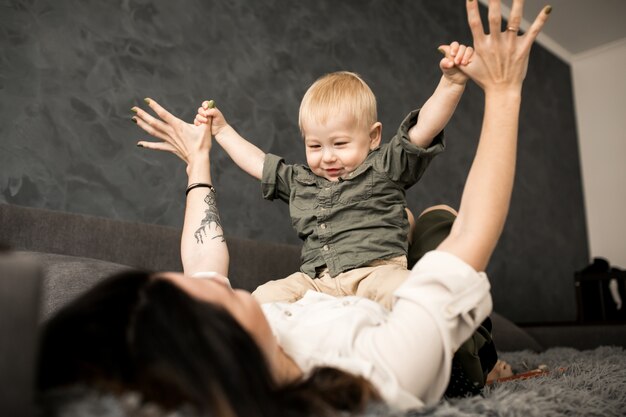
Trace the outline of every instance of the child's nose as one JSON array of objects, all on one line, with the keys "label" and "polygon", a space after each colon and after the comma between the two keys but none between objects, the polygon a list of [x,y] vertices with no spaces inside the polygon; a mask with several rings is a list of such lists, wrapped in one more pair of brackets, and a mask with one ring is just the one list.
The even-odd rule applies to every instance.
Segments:
[{"label": "child's nose", "polygon": [[336,158],[332,149],[324,149],[323,154],[323,160],[326,161],[332,161]]}]

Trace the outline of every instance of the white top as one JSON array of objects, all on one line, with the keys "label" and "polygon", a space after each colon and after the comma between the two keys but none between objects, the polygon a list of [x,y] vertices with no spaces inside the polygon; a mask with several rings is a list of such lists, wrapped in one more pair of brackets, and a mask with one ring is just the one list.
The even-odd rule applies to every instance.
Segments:
[{"label": "white top", "polygon": [[391,312],[371,300],[355,296],[337,298],[326,294],[310,291],[300,300],[294,303],[266,303],[262,308],[281,347],[297,364],[306,375],[316,366],[330,366],[364,377],[372,383],[387,403],[394,408],[403,409],[435,404],[442,396],[449,380],[452,355],[489,314],[492,308],[489,283],[485,274],[476,272],[473,268],[452,254],[441,251],[433,251],[426,254],[413,269],[408,278],[394,293],[396,299]]}]

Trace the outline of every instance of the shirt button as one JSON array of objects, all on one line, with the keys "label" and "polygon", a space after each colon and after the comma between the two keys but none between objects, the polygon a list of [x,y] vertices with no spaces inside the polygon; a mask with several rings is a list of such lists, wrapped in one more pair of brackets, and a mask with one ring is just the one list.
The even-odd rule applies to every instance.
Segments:
[{"label": "shirt button", "polygon": [[285,309],[284,314],[289,317],[293,315],[292,314],[290,311],[286,310]]},{"label": "shirt button", "polygon": [[329,246],[328,245],[324,245],[323,248],[324,251],[328,251],[329,250]]},{"label": "shirt button", "polygon": [[330,189],[331,188],[327,187],[326,186],[325,191],[329,191]]},{"label": "shirt button", "polygon": [[324,223],[323,222],[320,226],[321,229],[326,229],[326,224]]}]

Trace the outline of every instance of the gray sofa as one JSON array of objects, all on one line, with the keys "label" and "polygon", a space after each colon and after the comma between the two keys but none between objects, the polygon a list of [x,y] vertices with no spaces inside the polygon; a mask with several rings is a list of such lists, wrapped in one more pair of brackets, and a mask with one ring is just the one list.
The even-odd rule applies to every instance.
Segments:
[{"label": "gray sofa", "polygon": [[[38,324],[64,304],[108,275],[131,268],[180,271],[179,243],[180,231],[174,228],[145,224],[130,223],[111,219],[3,204],[0,204],[0,244],[5,248],[0,255],[0,370],[5,381],[13,381],[0,391],[0,402],[4,409],[0,414],[13,416],[28,415],[33,397],[33,374]],[[299,247],[295,246],[227,237],[231,258],[230,276],[233,286],[251,290],[266,280],[284,276],[299,269]],[[493,338],[500,351],[528,350],[542,351],[544,347],[533,336],[495,312],[492,316],[494,327]]]}]

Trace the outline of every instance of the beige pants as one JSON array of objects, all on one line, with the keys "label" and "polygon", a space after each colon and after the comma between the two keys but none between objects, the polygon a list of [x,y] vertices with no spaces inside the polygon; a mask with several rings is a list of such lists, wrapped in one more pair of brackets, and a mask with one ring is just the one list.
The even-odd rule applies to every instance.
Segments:
[{"label": "beige pants", "polygon": [[335,296],[358,295],[375,301],[391,310],[394,290],[408,277],[407,262],[405,255],[391,259],[375,261],[365,267],[357,268],[340,274],[335,277],[330,276],[327,269],[320,271],[315,279],[301,272],[297,272],[285,278],[268,282],[258,287],[252,294],[259,303],[276,302],[294,302],[303,297],[307,290],[312,290]]}]

